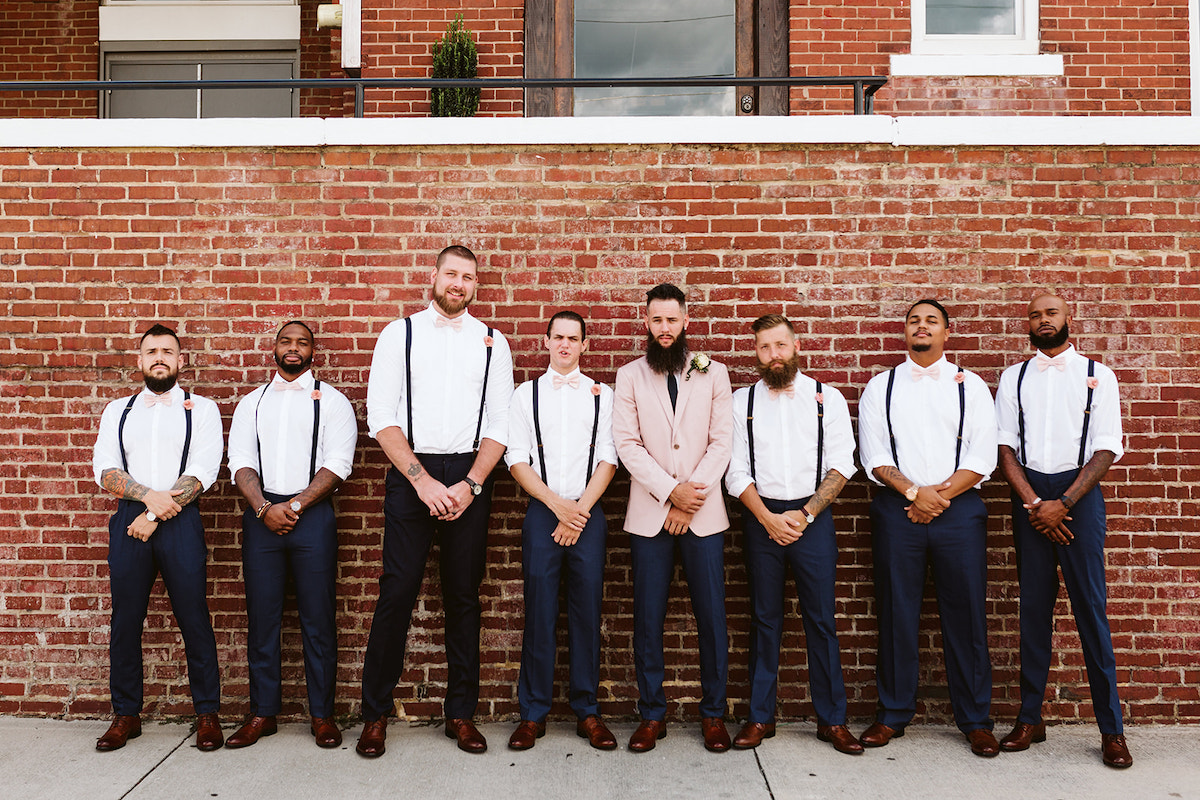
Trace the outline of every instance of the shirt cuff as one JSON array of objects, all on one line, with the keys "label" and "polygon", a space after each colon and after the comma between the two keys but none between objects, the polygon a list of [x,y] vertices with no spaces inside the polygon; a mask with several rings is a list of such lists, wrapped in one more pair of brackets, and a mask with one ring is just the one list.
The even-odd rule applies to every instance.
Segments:
[{"label": "shirt cuff", "polygon": [[1098,436],[1093,440],[1092,447],[1093,452],[1104,450],[1114,453],[1114,462],[1118,461],[1123,456],[1124,452],[1122,444],[1119,438],[1107,436]]}]

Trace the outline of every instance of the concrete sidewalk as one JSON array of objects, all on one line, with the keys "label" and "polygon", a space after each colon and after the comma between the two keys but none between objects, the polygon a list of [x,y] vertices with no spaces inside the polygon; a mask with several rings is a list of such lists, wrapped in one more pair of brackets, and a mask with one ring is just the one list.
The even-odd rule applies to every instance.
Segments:
[{"label": "concrete sidewalk", "polygon": [[[1051,726],[1047,742],[1020,753],[985,760],[973,756],[960,732],[949,727],[911,726],[905,737],[858,757],[844,756],[816,739],[813,724],[780,725],[779,734],[755,751],[705,752],[697,724],[670,724],[668,736],[651,753],[634,755],[623,748],[634,727],[632,723],[611,726],[623,746],[616,752],[597,752],[574,734],[574,724],[554,721],[533,750],[517,753],[505,748],[513,723],[481,725],[491,749],[478,757],[459,752],[439,725],[391,724],[386,755],[371,762],[353,752],[359,726],[346,731],[343,747],[324,751],[314,745],[305,723],[281,724],[279,733],[243,750],[196,751],[187,724],[146,724],[143,735],[115,753],[97,753],[93,746],[108,722],[0,717],[0,800],[73,800],[213,798],[256,800],[322,798],[432,798],[484,800],[530,796],[540,798],[730,798],[740,800],[811,798],[1112,798],[1117,799],[1200,798],[1200,726],[1145,726],[1126,729],[1135,766],[1121,772],[1101,765],[1098,733],[1093,725]],[[226,735],[236,729],[229,720]]]}]

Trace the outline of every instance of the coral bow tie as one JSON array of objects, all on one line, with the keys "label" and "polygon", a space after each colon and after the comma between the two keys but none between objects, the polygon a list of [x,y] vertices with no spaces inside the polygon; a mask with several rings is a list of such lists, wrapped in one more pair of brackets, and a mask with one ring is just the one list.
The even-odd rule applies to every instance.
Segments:
[{"label": "coral bow tie", "polygon": [[151,394],[143,394],[144,405],[149,408],[154,407],[157,403],[168,407],[172,405],[172,397],[170,392],[165,392],[159,395]]},{"label": "coral bow tie", "polygon": [[462,317],[448,318],[438,314],[434,320],[434,327],[439,328],[450,327],[456,332],[462,329]]},{"label": "coral bow tie", "polygon": [[936,381],[940,378],[940,367],[936,364],[927,368],[923,368],[914,364],[911,368],[911,376],[913,381],[916,382],[920,380],[924,377],[928,377]]},{"label": "coral bow tie", "polygon": [[784,396],[790,398],[794,398],[795,394],[794,384],[782,389],[769,389],[769,395],[772,399],[776,400]]},{"label": "coral bow tie", "polygon": [[284,380],[277,377],[272,383],[274,391],[289,391],[287,390],[299,391],[303,390],[303,386],[299,380],[291,381]]},{"label": "coral bow tie", "polygon": [[560,389],[564,386],[569,386],[573,389],[577,389],[580,383],[578,374],[569,377],[565,377],[557,374],[553,376],[553,388],[556,390]]},{"label": "coral bow tie", "polygon": [[1066,355],[1063,354],[1050,358],[1039,352],[1036,358],[1036,365],[1040,373],[1044,372],[1051,367],[1056,368],[1060,372],[1064,371],[1067,363]]}]

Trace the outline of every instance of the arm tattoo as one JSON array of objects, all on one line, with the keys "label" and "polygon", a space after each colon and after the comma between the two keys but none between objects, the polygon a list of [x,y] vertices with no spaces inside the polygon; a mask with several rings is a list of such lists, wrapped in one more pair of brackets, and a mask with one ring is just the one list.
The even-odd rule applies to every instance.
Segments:
[{"label": "arm tattoo", "polygon": [[875,469],[876,476],[885,484],[894,490],[901,491],[898,487],[906,483],[912,483],[896,466],[881,466]]},{"label": "arm tattoo", "polygon": [[1113,462],[1114,456],[1110,451],[1101,450],[1096,452],[1083,467],[1068,492],[1073,501],[1077,501],[1085,494],[1095,487],[1105,475]]},{"label": "arm tattoo", "polygon": [[830,506],[846,485],[847,479],[836,470],[831,469],[827,473],[810,500],[807,505],[809,512],[815,516]]},{"label": "arm tattoo", "polygon": [[406,468],[406,474],[410,481],[414,481],[421,476],[423,469],[419,461],[415,461]]},{"label": "arm tattoo", "polygon": [[175,501],[181,506],[186,506],[192,502],[202,494],[203,490],[201,482],[193,476],[185,475],[181,475],[173,486],[172,490],[183,489],[183,493],[174,497]]},{"label": "arm tattoo", "polygon": [[114,468],[110,468],[103,471],[101,477],[101,486],[119,498],[139,501],[143,499],[149,490],[147,487],[137,482],[125,471]]}]

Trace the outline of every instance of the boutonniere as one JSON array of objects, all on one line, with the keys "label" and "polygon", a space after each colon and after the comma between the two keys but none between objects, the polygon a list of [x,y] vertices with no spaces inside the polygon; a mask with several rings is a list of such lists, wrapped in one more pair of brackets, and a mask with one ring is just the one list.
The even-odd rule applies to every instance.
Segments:
[{"label": "boutonniere", "polygon": [[186,399],[183,404],[183,408],[186,410],[192,410],[194,407],[194,402],[190,399]]},{"label": "boutonniere", "polygon": [[689,367],[685,376],[685,381],[689,380],[693,371],[697,371],[703,374],[707,373],[711,364],[710,358],[705,353],[697,353],[692,356]]},{"label": "boutonniere", "polygon": [[491,336],[485,335],[484,340],[485,346],[489,348],[493,346],[493,339]]},{"label": "boutonniere", "polygon": [[320,400],[322,395],[321,391],[318,389],[314,389],[310,394],[310,398],[314,400]]},{"label": "boutonniere", "polygon": [[1098,378],[1094,377],[1089,377],[1086,382],[1088,389],[1094,389],[1098,387],[1099,383]]},{"label": "boutonniere", "polygon": [[962,384],[965,380],[965,372],[956,372],[954,378],[954,382]]},{"label": "boutonniere", "polygon": [[815,395],[815,399],[818,404],[823,404],[823,393],[818,391]]},{"label": "boutonniere", "polygon": [[594,382],[591,389],[591,393],[595,396],[599,396],[601,392],[600,384]]}]

